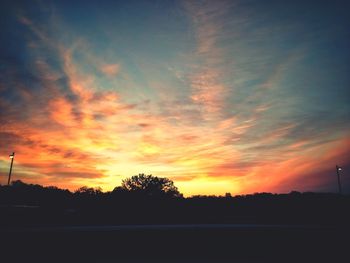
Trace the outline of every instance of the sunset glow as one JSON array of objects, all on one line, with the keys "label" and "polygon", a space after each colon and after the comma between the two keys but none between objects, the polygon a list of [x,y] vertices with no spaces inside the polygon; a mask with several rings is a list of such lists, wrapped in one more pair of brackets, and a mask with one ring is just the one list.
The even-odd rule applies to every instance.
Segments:
[{"label": "sunset glow", "polygon": [[284,5],[271,1],[233,1],[102,1],[95,4],[89,1],[21,1],[10,4],[1,4],[2,15],[0,39],[1,66],[0,77],[0,160],[1,184],[6,184],[10,153],[15,152],[13,180],[63,187],[73,190],[84,185],[111,190],[127,177],[141,173],[170,178],[184,195],[267,192],[312,191],[337,191],[336,164],[342,167],[344,191],[350,192],[350,105],[349,100],[350,44],[349,21],[346,10],[332,3],[315,5],[298,1],[282,1]]}]

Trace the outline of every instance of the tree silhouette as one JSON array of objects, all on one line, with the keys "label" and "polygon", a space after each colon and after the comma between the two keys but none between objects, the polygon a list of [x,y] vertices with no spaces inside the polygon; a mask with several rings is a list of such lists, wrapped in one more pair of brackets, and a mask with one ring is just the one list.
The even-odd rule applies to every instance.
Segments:
[{"label": "tree silhouette", "polygon": [[138,193],[149,196],[159,196],[178,197],[182,197],[182,195],[174,184],[173,181],[167,178],[156,177],[151,175],[145,175],[144,173],[126,179],[122,181],[122,188],[130,192]]},{"label": "tree silhouette", "polygon": [[74,192],[76,194],[85,195],[89,195],[93,196],[96,195],[100,195],[102,193],[102,189],[99,187],[94,188],[85,186],[81,187]]}]

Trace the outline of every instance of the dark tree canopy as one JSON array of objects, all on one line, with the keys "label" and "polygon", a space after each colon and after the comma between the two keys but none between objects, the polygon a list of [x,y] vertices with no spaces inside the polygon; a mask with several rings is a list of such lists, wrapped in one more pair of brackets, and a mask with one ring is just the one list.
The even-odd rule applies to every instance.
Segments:
[{"label": "dark tree canopy", "polygon": [[150,196],[161,196],[178,197],[182,197],[182,195],[174,184],[173,181],[167,178],[156,177],[151,175],[139,174],[140,175],[133,176],[122,181],[122,188],[130,192],[136,192]]},{"label": "dark tree canopy", "polygon": [[74,192],[76,194],[94,195],[100,195],[102,193],[102,189],[99,187],[94,188],[85,186],[84,186],[82,187],[81,187]]}]

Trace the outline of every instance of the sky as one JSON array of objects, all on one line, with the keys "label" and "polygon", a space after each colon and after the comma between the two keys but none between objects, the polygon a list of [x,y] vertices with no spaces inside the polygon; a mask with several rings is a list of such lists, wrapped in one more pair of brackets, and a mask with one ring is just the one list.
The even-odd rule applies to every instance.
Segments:
[{"label": "sky", "polygon": [[350,21],[349,17],[350,5],[344,1],[273,0],[189,1],[156,0],[152,1],[0,1],[0,184],[6,184],[10,161],[9,154],[15,152],[13,179],[43,185],[53,185],[74,190],[82,186],[99,187],[108,192],[119,185],[123,179],[141,173],[170,178],[185,196],[203,194],[207,195],[244,194],[259,192],[283,193],[293,191],[337,192],[338,188],[335,165],[340,165],[343,191],[350,194]]}]

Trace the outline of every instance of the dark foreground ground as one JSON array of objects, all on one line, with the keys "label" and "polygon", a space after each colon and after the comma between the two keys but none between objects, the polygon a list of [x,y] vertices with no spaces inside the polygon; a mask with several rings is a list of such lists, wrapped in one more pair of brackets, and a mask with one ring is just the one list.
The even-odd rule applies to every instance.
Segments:
[{"label": "dark foreground ground", "polygon": [[192,225],[116,226],[50,227],[4,228],[0,229],[0,247],[1,255],[0,262],[43,262],[47,263],[54,262],[99,263],[120,262],[130,263],[153,262],[190,263],[209,262],[213,263],[238,262],[350,262],[350,254],[349,229],[345,227],[320,226],[244,225],[234,225]]},{"label": "dark foreground ground", "polygon": [[177,198],[116,190],[112,192],[104,193],[89,189],[72,193],[66,190],[16,182],[9,186],[0,186],[0,263],[32,263],[109,263],[113,262],[130,263],[218,263],[305,262],[326,262],[333,263],[350,262],[350,196],[327,193],[305,193],[293,192],[286,194],[257,193],[253,195],[217,197],[200,196],[188,198]]}]

